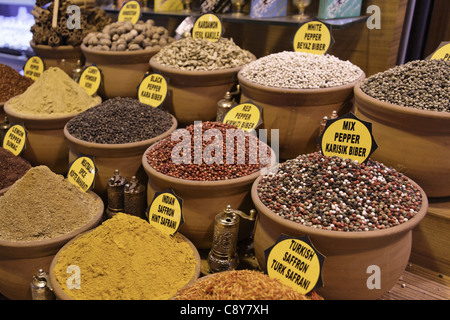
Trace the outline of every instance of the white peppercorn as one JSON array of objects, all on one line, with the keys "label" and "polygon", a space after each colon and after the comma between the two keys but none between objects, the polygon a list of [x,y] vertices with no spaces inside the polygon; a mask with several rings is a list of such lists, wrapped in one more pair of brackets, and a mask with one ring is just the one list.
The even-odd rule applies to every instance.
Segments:
[{"label": "white peppercorn", "polygon": [[360,78],[365,73],[357,66],[348,61],[344,61],[331,55],[318,55],[306,53],[285,51],[268,55],[250,63],[241,70],[241,75],[248,80],[265,86],[272,87],[294,89],[312,89],[334,87],[348,84],[353,82]]}]

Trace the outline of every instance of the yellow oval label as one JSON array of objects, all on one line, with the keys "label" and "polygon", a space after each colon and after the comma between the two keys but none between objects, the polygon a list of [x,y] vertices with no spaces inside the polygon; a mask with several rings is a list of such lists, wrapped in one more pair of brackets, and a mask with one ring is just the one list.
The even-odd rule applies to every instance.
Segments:
[{"label": "yellow oval label", "polygon": [[356,118],[352,113],[341,118],[333,120],[328,120],[320,141],[321,150],[323,155],[328,156],[337,156],[346,159],[357,160],[360,164],[366,161],[377,147],[371,132],[371,125]]},{"label": "yellow oval label", "polygon": [[261,118],[261,111],[259,107],[250,102],[246,102],[238,105],[229,110],[223,119],[223,123],[233,125],[245,131],[251,131],[258,127],[262,121]]},{"label": "yellow oval label", "polygon": [[319,21],[313,20],[314,21],[307,22],[301,25],[297,31],[294,37],[293,46],[294,51],[299,52],[309,53],[313,54],[322,55],[326,53],[330,47],[332,43],[332,36],[329,27],[325,24]]},{"label": "yellow oval label", "polygon": [[308,238],[293,238],[283,237],[284,239],[278,241],[270,250],[267,256],[266,264],[267,270],[268,277],[279,279],[283,283],[300,293],[305,294],[322,285],[321,272],[324,257],[313,247]]},{"label": "yellow oval label", "polygon": [[94,160],[90,157],[86,156],[80,156],[72,163],[70,167],[67,175],[67,179],[81,190],[84,192],[86,192],[92,188],[94,184],[97,171]]},{"label": "yellow oval label", "polygon": [[8,150],[16,156],[21,154],[25,148],[27,131],[23,125],[16,124],[10,127],[7,131],[4,137],[2,144],[3,148]]},{"label": "yellow oval label", "polygon": [[435,51],[432,55],[430,59],[430,60],[441,59],[448,61],[450,61],[450,43],[444,45]]},{"label": "yellow oval label", "polygon": [[182,209],[182,199],[176,196],[173,191],[170,189],[164,192],[156,193],[154,198],[152,202],[148,208],[148,215],[149,223],[158,229],[165,234],[174,235],[177,231],[183,222]]},{"label": "yellow oval label", "polygon": [[215,42],[219,40],[222,35],[223,31],[222,23],[219,17],[213,14],[209,13],[210,14],[205,14],[199,17],[194,24],[192,31],[192,37],[195,39],[199,38],[202,39],[206,39],[210,41]]},{"label": "yellow oval label", "polygon": [[167,80],[163,76],[159,74],[154,73],[146,76],[141,82],[138,88],[138,98],[140,102],[149,105],[153,107],[159,107],[164,101],[167,95],[168,91],[168,87]]},{"label": "yellow oval label", "polygon": [[134,25],[139,21],[141,14],[141,7],[139,2],[134,0],[133,0],[126,2],[122,7],[118,16],[118,21],[122,21],[124,22],[131,21]]},{"label": "yellow oval label", "polygon": [[97,92],[101,84],[102,79],[101,70],[96,66],[92,65],[85,68],[84,69],[81,74],[78,80],[79,85],[84,88],[89,95],[94,96]]},{"label": "yellow oval label", "polygon": [[28,77],[34,80],[34,81],[38,79],[44,71],[45,69],[44,61],[38,56],[31,56],[27,61],[24,66],[23,71],[24,69],[24,76]]}]

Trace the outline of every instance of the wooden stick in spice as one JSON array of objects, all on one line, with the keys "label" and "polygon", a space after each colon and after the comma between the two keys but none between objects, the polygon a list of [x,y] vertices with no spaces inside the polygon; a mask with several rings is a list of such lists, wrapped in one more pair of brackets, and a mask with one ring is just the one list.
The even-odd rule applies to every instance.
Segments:
[{"label": "wooden stick in spice", "polygon": [[59,4],[59,0],[54,0],[53,6],[54,4],[53,10],[53,14],[52,27],[55,28],[57,27],[58,23],[58,16]]}]

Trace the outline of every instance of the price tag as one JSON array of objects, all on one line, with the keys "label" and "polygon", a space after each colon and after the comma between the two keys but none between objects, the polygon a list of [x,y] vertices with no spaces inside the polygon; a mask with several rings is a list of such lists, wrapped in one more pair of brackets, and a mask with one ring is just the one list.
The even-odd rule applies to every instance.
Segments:
[{"label": "price tag", "polygon": [[148,75],[143,79],[138,87],[138,98],[140,102],[149,105],[153,107],[157,107],[161,106],[165,99],[168,93],[168,82],[163,76],[159,74],[154,73]]},{"label": "price tag", "polygon": [[196,21],[192,29],[192,37],[195,39],[199,38],[202,39],[206,39],[210,41],[214,42],[218,41],[221,37],[223,33],[223,28],[222,23],[219,17],[213,14],[209,13],[210,14],[205,14],[200,16]]},{"label": "price tag", "polygon": [[450,43],[448,42],[443,42],[445,43],[441,43],[440,47],[431,55],[430,60],[441,59],[448,61],[450,61]]},{"label": "price tag", "polygon": [[24,76],[28,77],[34,80],[35,81],[39,78],[44,71],[45,69],[45,65],[43,59],[38,56],[31,56],[27,61],[24,66],[23,71],[24,69]]},{"label": "price tag", "polygon": [[21,154],[25,148],[27,132],[24,126],[20,124],[17,124],[10,127],[7,131],[4,137],[2,144],[3,148],[8,150],[12,152],[16,156]]},{"label": "price tag", "polygon": [[163,192],[157,192],[154,197],[153,201],[147,209],[147,214],[149,221],[149,223],[161,231],[166,234],[173,235],[176,233],[182,223],[184,222],[182,212],[182,199],[175,195],[175,194],[171,188]]},{"label": "price tag", "polygon": [[294,37],[293,43],[293,47],[294,51],[314,54],[321,55],[325,54],[329,49],[333,42],[331,31],[328,25],[320,21],[316,20],[312,20],[301,25],[297,31]]},{"label": "price tag", "polygon": [[372,153],[376,150],[377,145],[372,134],[372,128],[371,123],[365,122],[360,120],[351,113],[349,113],[340,118],[328,120],[325,126],[324,131],[319,139],[319,144],[322,154],[326,156],[338,156],[345,159],[357,160],[360,163],[367,161]]},{"label": "price tag", "polygon": [[259,126],[262,122],[261,112],[261,108],[250,102],[246,102],[238,105],[229,110],[223,119],[223,123],[233,125],[245,131],[249,132],[253,130]]},{"label": "price tag", "polygon": [[316,288],[323,286],[321,271],[325,257],[315,249],[308,236],[297,238],[291,238],[283,234],[274,245],[265,251],[266,259],[266,266],[268,277],[279,279],[283,283],[289,286],[298,292],[304,294],[308,293]]},{"label": "price tag", "polygon": [[118,16],[118,21],[125,21],[123,22],[131,21],[134,25],[139,21],[141,14],[141,7],[139,2],[134,0],[133,0],[126,2],[122,7]]},{"label": "price tag", "polygon": [[81,190],[85,192],[89,191],[93,186],[95,181],[95,178],[97,171],[93,158],[86,156],[80,156],[71,164],[67,175],[67,179]]},{"label": "price tag", "polygon": [[101,71],[97,66],[93,65],[85,68],[84,69],[81,74],[78,80],[79,85],[84,88],[89,95],[94,96],[97,92],[100,87],[102,80],[102,76]]}]

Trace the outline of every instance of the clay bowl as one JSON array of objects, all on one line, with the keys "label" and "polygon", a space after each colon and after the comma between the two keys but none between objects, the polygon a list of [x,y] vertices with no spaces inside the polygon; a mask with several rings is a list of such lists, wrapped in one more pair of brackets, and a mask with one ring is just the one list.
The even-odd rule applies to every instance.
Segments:
[{"label": "clay bowl", "polygon": [[127,51],[122,52],[116,51],[102,51],[89,49],[82,43],[81,49],[86,59],[86,65],[90,65],[95,64],[102,71],[102,83],[97,93],[105,99],[110,99],[116,97],[127,97],[138,98],[137,89],[149,68],[148,62],[152,56],[159,52],[159,49],[151,50]]},{"label": "clay bowl", "polygon": [[172,115],[172,127],[167,131],[161,135],[150,139],[136,142],[120,144],[104,144],[87,142],[74,137],[68,131],[66,125],[64,128],[64,135],[68,142],[68,160],[70,164],[77,158],[82,155],[87,156],[93,156],[95,164],[98,170],[95,180],[94,191],[105,199],[107,186],[110,177],[114,176],[114,172],[117,168],[121,175],[129,180],[132,176],[136,176],[140,182],[147,183],[147,176],[142,169],[142,155],[147,148],[154,143],[170,135],[177,127],[177,121]]},{"label": "clay bowl", "polygon": [[[257,193],[257,188],[260,178],[258,178],[252,186],[252,199],[258,212],[258,219],[255,230],[254,242],[255,254],[261,268],[266,269],[266,264],[264,251],[275,244],[281,234],[295,237],[308,236],[316,249],[325,256],[322,272],[323,286],[316,291],[327,300],[366,300],[377,299],[390,290],[402,275],[408,263],[411,251],[412,241],[412,231],[425,216],[428,208],[428,202],[426,194],[414,181],[410,182],[420,190],[422,197],[422,205],[420,210],[414,218],[397,226],[388,229],[363,232],[346,232],[325,230],[304,226],[276,215],[261,202]],[[368,267],[373,265],[379,266],[381,289],[369,289],[366,284],[372,273],[368,271]]]},{"label": "clay bowl", "polygon": [[231,89],[237,80],[237,74],[243,66],[220,70],[204,71],[187,71],[161,65],[153,57],[150,61],[150,65],[154,72],[158,72],[168,80],[168,95],[163,104],[166,109],[175,116],[182,126],[186,126],[194,123],[194,121],[215,121],[217,114],[217,102],[222,99],[225,93]]},{"label": "clay bowl", "polygon": [[[164,191],[171,188],[177,196],[183,199],[182,206],[182,211],[184,222],[180,227],[180,232],[188,237],[198,249],[207,249],[211,248],[214,232],[215,216],[220,213],[229,205],[235,210],[240,210],[247,214],[253,209],[250,192],[252,184],[257,177],[261,175],[260,170],[254,173],[243,177],[227,180],[207,181],[195,181],[177,178],[166,175],[159,172],[154,169],[148,164],[146,156],[149,150],[157,144],[154,144],[145,151],[142,157],[142,164],[145,171],[148,176],[147,193],[148,204],[150,204],[157,192]],[[244,219],[240,219],[239,232],[239,240],[249,236],[253,229],[253,223]]]},{"label": "clay bowl", "polygon": [[[4,107],[6,113],[11,124],[23,124],[27,132],[26,146],[21,156],[30,162],[32,166],[42,165],[46,165],[54,172],[60,174],[65,174],[68,170],[68,144],[64,136],[63,128],[67,122],[79,113],[75,113],[56,116],[44,115],[28,115],[17,112],[8,107],[8,101]],[[97,97],[93,106],[101,102],[101,98]]]},{"label": "clay bowl", "polygon": [[354,88],[356,116],[362,120],[371,122],[373,135],[378,145],[377,150],[372,154],[371,158],[392,167],[408,176],[419,184],[429,197],[443,197],[450,196],[450,113],[416,109],[383,102],[369,96],[360,89],[360,84]]},{"label": "clay bowl", "polygon": [[77,66],[78,61],[83,61],[83,54],[81,50],[80,46],[69,46],[71,45],[57,46],[53,47],[48,45],[37,45],[31,40],[30,45],[31,47],[36,54],[43,59],[46,69],[50,67],[57,67],[61,69],[67,73],[71,78],[73,74],[73,71]]},{"label": "clay bowl", "polygon": [[263,119],[262,128],[267,129],[269,142],[272,143],[270,136],[270,130],[274,129],[279,131],[279,151],[280,159],[285,160],[294,158],[299,155],[317,151],[317,139],[319,135],[320,124],[324,116],[330,117],[335,110],[339,117],[352,110],[353,87],[358,83],[365,78],[364,73],[357,81],[341,86],[319,89],[286,89],[264,86],[248,80],[239,72],[238,79],[242,94],[241,97],[241,102],[251,101],[263,109]]},{"label": "clay bowl", "polygon": [[[73,298],[64,292],[56,278],[54,271],[57,262],[62,251],[68,248],[76,239],[76,237],[65,244],[58,252],[53,258],[50,265],[49,274],[51,284],[57,300],[73,300]],[[192,249],[194,253],[197,264],[195,270],[194,275],[191,279],[186,286],[188,286],[195,282],[200,276],[201,263],[201,259],[199,253],[197,249],[190,240],[183,235],[179,234],[189,245]],[[82,238],[83,233],[77,236]],[[110,285],[115,285],[114,283]]]},{"label": "clay bowl", "polygon": [[38,241],[24,242],[15,242],[0,240],[0,293],[9,299],[20,300],[31,300],[30,282],[39,269],[43,269],[48,274],[50,265],[54,257],[61,247],[73,238],[78,235],[97,226],[101,221],[104,209],[104,205],[100,198],[96,195],[98,199],[98,206],[95,215],[91,221],[81,228],[65,235],[51,239]]}]

